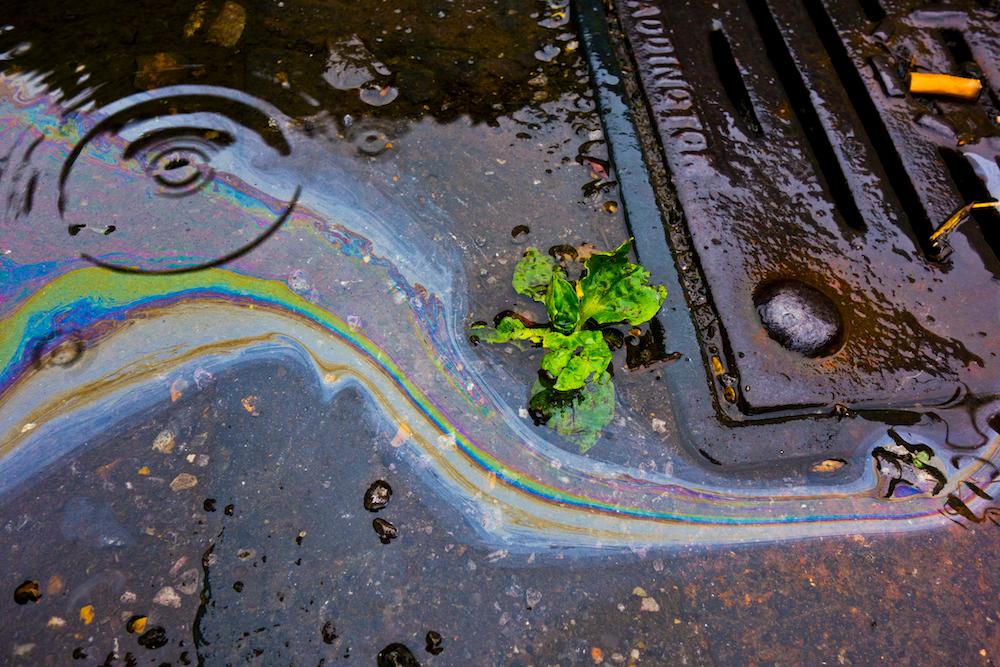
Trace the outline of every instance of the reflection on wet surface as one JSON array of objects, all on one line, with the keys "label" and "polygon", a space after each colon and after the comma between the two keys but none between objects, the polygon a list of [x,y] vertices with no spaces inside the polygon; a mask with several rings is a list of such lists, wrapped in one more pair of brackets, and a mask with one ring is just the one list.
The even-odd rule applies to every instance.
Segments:
[{"label": "reflection on wet surface", "polygon": [[[720,461],[712,448],[742,436],[717,418],[706,379],[729,374],[717,355],[703,369],[699,341],[684,328],[609,329],[618,406],[614,422],[588,454],[530,418],[528,398],[541,353],[471,345],[468,326],[510,308],[521,318],[545,319],[544,310],[509,290],[511,270],[529,245],[565,262],[617,246],[630,235],[570,6],[551,1],[509,4],[284,2],[258,6],[233,2],[95,3],[68,15],[57,5],[16,12],[0,34],[5,69],[0,84],[2,226],[0,230],[0,526],[7,586],[0,656],[29,664],[311,664],[350,660],[364,664],[639,664],[833,661],[867,663],[889,654],[989,661],[1000,644],[995,616],[993,484],[998,474],[993,401],[877,419],[843,410],[819,425],[805,424],[779,454],[740,453]],[[807,306],[804,352],[832,353],[840,333],[830,303]],[[766,294],[780,328],[802,313],[802,294]],[[676,277],[654,275],[670,285],[670,316],[691,321]],[[884,632],[892,627],[939,627],[936,633]],[[820,438],[834,418],[838,435]]]}]

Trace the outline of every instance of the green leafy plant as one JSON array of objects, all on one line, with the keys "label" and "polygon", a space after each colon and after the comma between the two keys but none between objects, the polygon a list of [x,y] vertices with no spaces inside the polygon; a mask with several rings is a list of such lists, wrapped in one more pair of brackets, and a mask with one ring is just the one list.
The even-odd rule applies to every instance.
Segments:
[{"label": "green leafy plant", "polygon": [[594,445],[602,430],[613,419],[615,402],[613,382],[607,370],[612,360],[611,350],[598,326],[616,323],[643,324],[655,316],[666,296],[665,287],[648,285],[650,274],[646,269],[629,261],[629,241],[610,253],[591,253],[585,261],[580,279],[571,281],[562,267],[536,248],[528,248],[515,268],[512,283],[515,291],[545,305],[549,321],[546,326],[529,327],[515,317],[506,316],[492,328],[480,327],[477,337],[486,342],[536,345],[548,350],[541,361],[542,374],[533,388],[529,406],[534,417],[580,445],[582,452]]}]

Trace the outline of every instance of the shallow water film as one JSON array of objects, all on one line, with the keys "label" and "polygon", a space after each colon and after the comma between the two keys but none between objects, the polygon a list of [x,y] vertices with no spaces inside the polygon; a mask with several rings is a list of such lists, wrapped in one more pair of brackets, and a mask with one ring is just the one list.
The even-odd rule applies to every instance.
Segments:
[{"label": "shallow water film", "polygon": [[[996,567],[1000,426],[997,255],[985,207],[933,248],[928,234],[958,206],[1000,196],[996,7],[987,2],[925,11],[905,3],[732,3],[692,8],[670,3],[378,1],[99,0],[80,6],[45,0],[13,4],[0,20],[0,563],[1,664],[43,665],[333,664],[434,665],[995,664],[1000,650]],[[569,279],[583,303],[587,271],[631,238],[633,257],[668,294],[657,316],[640,324],[583,317],[577,328],[610,351],[611,363],[574,394],[556,390],[543,348],[485,340],[505,320],[546,327],[552,309],[524,291],[523,258]],[[924,102],[900,93],[846,107],[837,95],[878,88],[884,54],[955,68],[986,83],[976,103]],[[825,55],[817,64],[792,34],[802,11]],[[910,137],[903,104],[925,105]],[[759,32],[744,40],[727,27],[743,23]],[[926,142],[934,160],[909,159]]]}]

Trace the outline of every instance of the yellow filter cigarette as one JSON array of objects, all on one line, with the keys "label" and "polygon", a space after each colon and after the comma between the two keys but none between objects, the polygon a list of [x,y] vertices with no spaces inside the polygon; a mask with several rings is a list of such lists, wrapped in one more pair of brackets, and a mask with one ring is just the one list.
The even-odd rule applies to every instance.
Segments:
[{"label": "yellow filter cigarette", "polygon": [[965,100],[975,100],[979,95],[982,85],[979,79],[955,76],[946,74],[917,72],[911,72],[909,80],[909,92],[916,94],[939,95],[953,97]]}]

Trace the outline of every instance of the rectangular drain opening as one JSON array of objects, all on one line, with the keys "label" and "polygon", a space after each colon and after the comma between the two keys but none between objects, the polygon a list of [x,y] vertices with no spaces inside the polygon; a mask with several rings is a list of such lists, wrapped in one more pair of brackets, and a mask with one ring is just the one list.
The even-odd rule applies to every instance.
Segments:
[{"label": "rectangular drain opening", "polygon": [[822,174],[837,210],[846,225],[856,231],[864,231],[867,227],[829,138],[821,124],[806,84],[797,70],[793,57],[765,0],[747,0],[752,15],[765,44],[766,53],[779,78],[814,156],[816,164]]},{"label": "rectangular drain opening", "polygon": [[908,176],[901,157],[879,111],[871,100],[870,94],[842,41],[836,27],[821,0],[803,0],[807,12],[830,59],[840,81],[854,105],[854,111],[860,119],[869,140],[877,155],[890,186],[894,191],[908,222],[908,226],[917,239],[925,256],[934,257],[930,236],[935,227],[921,204],[916,189]]},{"label": "rectangular drain opening", "polygon": [[732,106],[738,120],[746,131],[756,136],[762,136],[762,129],[741,72],[733,54],[729,40],[721,25],[717,25],[709,32],[709,42],[713,60],[723,88]]}]

